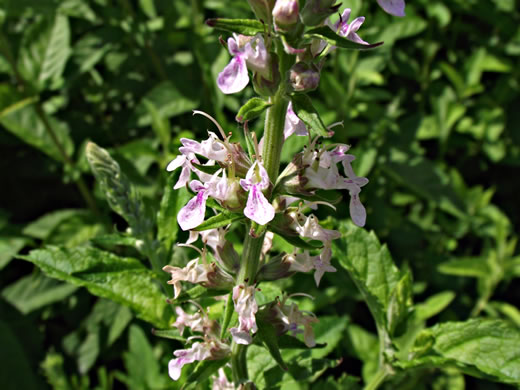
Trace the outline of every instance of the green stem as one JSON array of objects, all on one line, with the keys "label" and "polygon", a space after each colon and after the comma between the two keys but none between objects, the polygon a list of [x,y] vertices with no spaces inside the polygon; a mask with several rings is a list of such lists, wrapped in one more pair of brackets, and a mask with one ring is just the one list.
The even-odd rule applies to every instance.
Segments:
[{"label": "green stem", "polygon": [[[275,183],[278,175],[280,162],[280,157],[284,139],[283,132],[288,101],[283,96],[283,91],[280,89],[274,96],[269,99],[272,105],[267,111],[266,116],[264,134],[264,147],[262,155],[263,164],[269,176],[271,183]],[[259,266],[261,251],[264,239],[264,233],[259,237],[254,237],[249,234],[249,224],[242,253],[240,270],[237,279],[238,284],[255,285],[255,277]],[[233,341],[231,359],[233,378],[236,388],[241,383],[245,383],[248,379],[246,354],[247,356],[247,346],[234,343]],[[266,196],[270,199],[270,189]]]},{"label": "green stem", "polygon": [[387,370],[385,369],[380,369],[371,379],[369,383],[364,387],[364,390],[376,390],[385,380],[389,374]]},{"label": "green stem", "polygon": [[270,98],[271,107],[267,110],[265,122],[264,137],[264,144],[262,156],[264,166],[272,183],[274,184],[278,176],[281,152],[284,140],[283,132],[288,102],[282,95],[281,90],[277,94]]}]

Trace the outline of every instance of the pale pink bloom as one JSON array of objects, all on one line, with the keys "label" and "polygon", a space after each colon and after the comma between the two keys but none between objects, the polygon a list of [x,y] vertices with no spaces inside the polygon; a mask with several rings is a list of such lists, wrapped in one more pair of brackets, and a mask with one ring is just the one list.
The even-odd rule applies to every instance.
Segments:
[{"label": "pale pink bloom", "polygon": [[192,154],[197,154],[202,156],[210,160],[213,160],[221,162],[225,161],[227,159],[229,152],[224,142],[219,139],[216,134],[212,132],[208,132],[209,136],[207,140],[200,142],[186,138],[181,138],[181,142],[183,146],[178,149],[183,155],[189,156]]},{"label": "pale pink bloom", "polygon": [[356,33],[363,23],[365,19],[364,17],[359,17],[355,19],[350,23],[347,22],[350,17],[351,9],[347,8],[343,12],[340,19],[333,25],[328,21],[329,26],[336,32],[341,36],[356,43],[365,45],[369,45],[369,43],[361,39],[357,33]]},{"label": "pale pink bloom", "polygon": [[178,350],[174,352],[176,359],[170,360],[168,366],[169,376],[174,380],[178,380],[181,374],[181,370],[184,365],[191,363],[195,361],[201,361],[209,358],[211,355],[210,344],[196,342],[192,344],[191,348],[182,350]]},{"label": "pale pink bloom", "polygon": [[295,229],[301,237],[320,241],[326,246],[333,240],[341,237],[341,233],[339,231],[327,229],[323,228],[319,223],[317,218],[312,214],[307,217],[302,225],[299,223],[295,223]]},{"label": "pale pink bloom", "polygon": [[320,321],[311,313],[300,311],[296,304],[286,305],[285,300],[279,303],[274,307],[277,311],[277,317],[284,325],[283,332],[290,332],[294,335],[302,332],[299,326],[303,326],[304,339],[305,343],[308,347],[314,347],[316,344],[314,337],[314,333],[311,325]]},{"label": "pale pink bloom", "polygon": [[189,237],[185,244],[191,244],[197,240],[200,236],[203,243],[211,248],[216,251],[218,246],[223,247],[225,243],[225,235],[227,232],[227,230],[223,228],[217,228],[215,229],[210,229],[202,231],[197,231],[191,230],[189,233]]},{"label": "pale pink bloom", "polygon": [[337,270],[330,264],[331,254],[330,246],[326,246],[320,255],[312,256],[309,255],[308,251],[304,251],[303,253],[287,255],[286,259],[290,264],[289,271],[306,273],[315,270],[314,277],[317,286],[318,286],[325,272],[336,272]]},{"label": "pale pink bloom", "polygon": [[163,271],[167,272],[171,274],[171,279],[168,283],[174,285],[174,298],[177,298],[180,294],[182,290],[182,286],[180,282],[185,281],[195,284],[204,283],[208,283],[207,275],[207,271],[203,265],[198,264],[198,258],[190,261],[184,268],[176,267],[168,265],[163,267]]},{"label": "pale pink bloom", "polygon": [[194,154],[190,152],[187,156],[183,154],[179,155],[173,160],[169,163],[166,169],[169,172],[173,171],[182,166],[182,170],[177,182],[173,188],[178,189],[185,186],[188,181],[190,177],[190,173],[195,169],[191,162],[192,161],[199,163]]},{"label": "pale pink bloom", "polygon": [[223,176],[219,178],[220,171],[219,169],[211,178],[208,182],[204,184],[196,180],[190,181],[190,188],[198,194],[190,200],[179,212],[177,216],[177,220],[182,230],[186,231],[194,228],[200,225],[204,220],[206,206],[206,202],[209,196],[219,200],[225,199],[227,191],[227,179],[224,172]]},{"label": "pale pink bloom", "polygon": [[269,62],[269,54],[265,46],[262,36],[258,34],[254,37],[248,37],[241,35],[233,34],[234,38],[229,38],[227,43],[229,52],[233,57],[227,66],[219,74],[217,80],[217,84],[219,88],[223,93],[228,94],[238,92],[245,88],[249,82],[248,67],[252,70],[265,74],[268,70]]},{"label": "pale pink bloom", "polygon": [[235,310],[238,315],[239,323],[238,327],[229,329],[235,343],[248,345],[252,343],[252,338],[251,333],[256,333],[258,328],[257,328],[255,315],[258,310],[258,306],[254,297],[255,291],[255,286],[248,286],[238,285],[233,288],[233,298]]},{"label": "pale pink bloom", "polygon": [[244,215],[255,222],[261,225],[265,225],[273,219],[275,214],[274,208],[263,195],[262,190],[269,188],[269,178],[267,172],[261,163],[257,160],[248,171],[245,179],[240,179],[240,184],[244,190],[249,192],[246,206],[244,209]]},{"label": "pale pink bloom", "polygon": [[229,382],[223,368],[218,369],[218,377],[214,377],[212,386],[212,390],[234,390],[235,388],[232,382]]},{"label": "pale pink bloom", "polygon": [[224,358],[230,354],[229,346],[216,339],[207,338],[202,342],[196,342],[188,349],[178,350],[173,353],[177,358],[170,360],[168,365],[169,375],[173,380],[178,380],[181,374],[182,367],[186,364],[193,363],[194,361],[213,360]]},{"label": "pale pink bloom", "polygon": [[403,0],[377,0],[378,4],[388,13],[393,15],[396,16],[404,17],[405,15],[404,8],[405,10],[405,1]]},{"label": "pale pink bloom", "polygon": [[284,130],[284,139],[287,139],[290,135],[295,134],[299,136],[307,136],[308,132],[306,127],[302,120],[296,115],[292,107],[292,102],[290,102],[287,108],[287,111],[285,119]]},{"label": "pale pink bloom", "polygon": [[203,332],[204,324],[204,318],[205,318],[201,312],[197,312],[194,314],[189,314],[185,312],[181,307],[177,306],[175,309],[177,316],[175,323],[172,325],[179,330],[180,334],[182,335],[185,328],[187,327],[196,332]]}]

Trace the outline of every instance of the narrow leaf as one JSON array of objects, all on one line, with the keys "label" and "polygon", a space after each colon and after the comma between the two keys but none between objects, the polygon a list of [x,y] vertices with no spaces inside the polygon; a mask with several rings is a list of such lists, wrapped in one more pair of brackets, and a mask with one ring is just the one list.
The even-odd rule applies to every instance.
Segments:
[{"label": "narrow leaf", "polygon": [[188,377],[186,381],[187,384],[182,387],[182,390],[188,390],[196,388],[197,385],[206,380],[212,375],[218,371],[218,369],[222,367],[227,363],[228,359],[221,359],[219,360],[206,360],[199,362],[192,373]]},{"label": "narrow leaf", "polygon": [[268,102],[263,99],[255,97],[247,101],[239,110],[236,116],[236,120],[241,123],[254,119],[260,116],[268,107],[273,104]]},{"label": "narrow leaf", "polygon": [[198,231],[202,231],[206,230],[213,229],[231,224],[232,222],[244,219],[246,217],[242,214],[226,212],[223,212],[219,214],[211,217],[204,221],[201,225],[197,226],[194,230]]},{"label": "narrow leaf", "polygon": [[161,200],[159,211],[157,215],[158,239],[164,243],[166,249],[169,250],[176,241],[179,229],[177,221],[177,215],[181,208],[187,203],[190,196],[186,188],[181,188],[177,190],[173,189],[175,182],[175,175],[170,175],[167,181],[165,191]]},{"label": "narrow leaf", "polygon": [[183,337],[182,337],[177,329],[170,329],[162,330],[152,329],[152,334],[159,337],[176,340],[183,342],[187,340]]},{"label": "narrow leaf", "polygon": [[257,334],[260,338],[267,349],[273,358],[283,370],[287,370],[288,368],[281,355],[279,346],[278,345],[278,337],[277,332],[275,328],[272,324],[262,320],[258,318],[257,322],[258,330]]},{"label": "narrow leaf", "polygon": [[304,38],[311,40],[312,39],[318,39],[323,40],[332,45],[341,48],[348,49],[361,50],[365,50],[372,49],[379,46],[383,44],[383,42],[379,42],[374,44],[365,45],[354,42],[337,34],[327,26],[323,26],[314,28],[305,32]]},{"label": "narrow leaf", "polygon": [[252,36],[258,33],[263,33],[266,28],[262,22],[252,19],[233,19],[217,18],[215,19],[210,19],[206,20],[206,24],[211,27],[221,30],[237,33],[239,34]]}]

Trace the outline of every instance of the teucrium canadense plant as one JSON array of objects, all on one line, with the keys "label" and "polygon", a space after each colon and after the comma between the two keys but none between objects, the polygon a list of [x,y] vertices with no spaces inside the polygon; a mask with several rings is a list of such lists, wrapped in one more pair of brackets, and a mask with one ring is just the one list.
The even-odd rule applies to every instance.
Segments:
[{"label": "teucrium canadense plant", "polygon": [[[296,0],[248,0],[257,19],[208,19],[208,25],[234,34],[224,43],[232,58],[215,80],[223,94],[238,93],[251,83],[257,95],[246,102],[236,114],[240,135],[223,128],[209,113],[193,111],[207,118],[215,128],[202,142],[182,137],[178,155],[165,169],[179,172],[177,177],[172,176],[156,217],[148,211],[134,186],[107,151],[90,142],[86,150],[87,160],[112,210],[124,218],[129,227],[125,234],[104,237],[105,242],[133,247],[151,262],[151,271],[136,260],[93,248],[70,249],[48,247],[23,257],[39,266],[48,275],[89,289],[93,294],[114,300],[133,309],[140,318],[161,329],[154,334],[182,342],[185,346],[175,351],[167,369],[172,380],[184,380],[186,389],[209,379],[214,389],[278,388],[283,382],[314,380],[326,370],[337,365],[337,361],[326,357],[347,333],[354,344],[361,338],[379,347],[361,357],[368,368],[363,373],[366,389],[376,389],[388,380],[397,386],[406,380],[407,371],[429,368],[455,369],[466,374],[512,384],[520,383],[520,331],[503,321],[478,318],[427,327],[426,321],[444,309],[455,298],[448,290],[418,304],[413,302],[411,271],[397,268],[387,248],[374,235],[363,229],[367,215],[359,196],[369,179],[355,175],[350,145],[327,142],[340,123],[325,123],[308,94],[317,88],[329,54],[336,50],[372,50],[383,43],[368,43],[357,34],[365,18],[350,16],[351,10],[328,0],[308,0],[302,5]],[[301,273],[312,273],[317,287],[326,272],[337,272],[336,265],[346,269],[373,317],[379,339],[375,340],[342,317],[317,318],[313,313],[298,307],[311,297],[304,292],[285,294],[276,281]],[[322,225],[316,216],[318,207],[333,208],[347,190],[351,222],[341,222],[334,226]],[[187,241],[177,245],[191,248],[199,255],[182,267],[170,264],[177,235],[174,217],[182,231],[190,232]],[[280,166],[281,152],[288,137],[305,137],[306,144],[284,168]],[[404,1],[377,1],[390,14],[404,17]],[[500,268],[488,289],[488,299],[507,268],[507,260],[496,262]],[[249,130],[249,122],[266,117],[261,135]],[[217,319],[204,307],[219,301],[225,305]],[[226,237],[231,234],[243,233],[241,249]],[[286,241],[285,251],[272,249],[275,236]],[[357,389],[359,384],[341,379],[334,385]],[[173,298],[164,288],[167,273],[173,286]],[[446,262],[440,271],[453,274],[454,266]],[[485,305],[486,300],[473,311],[477,316]],[[180,305],[188,301],[191,309],[186,311]],[[339,12],[335,23],[330,17]],[[166,329],[172,323],[176,330]]]}]

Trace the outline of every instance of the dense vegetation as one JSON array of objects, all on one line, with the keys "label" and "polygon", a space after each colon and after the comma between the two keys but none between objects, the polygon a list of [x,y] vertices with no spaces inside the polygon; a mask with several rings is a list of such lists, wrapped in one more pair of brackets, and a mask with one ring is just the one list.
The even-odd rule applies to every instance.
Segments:
[{"label": "dense vegetation", "polygon": [[[230,59],[227,50],[219,43],[219,33],[203,23],[209,17],[250,18],[252,14],[245,0],[175,0],[0,0],[0,140],[2,189],[0,193],[0,381],[3,389],[152,389],[181,388],[167,376],[167,362],[182,342],[153,336],[151,329],[167,329],[173,321],[165,297],[172,297],[167,275],[156,270],[166,264],[185,264],[195,252],[171,244],[186,241],[187,234],[179,230],[174,217],[188,199],[187,191],[171,192],[177,174],[166,173],[165,166],[177,153],[181,137],[204,139],[210,126],[204,117],[190,115],[193,108],[211,114],[237,141],[241,137],[234,115],[254,93],[251,87],[236,95],[222,95],[214,80]],[[383,45],[371,51],[334,51],[323,70],[319,89],[312,93],[313,103],[326,123],[343,121],[331,141],[355,145],[357,175],[370,178],[361,196],[368,212],[365,229],[354,228],[348,221],[348,202],[340,203],[336,212],[320,211],[320,220],[346,234],[335,245],[334,272],[325,275],[318,289],[309,275],[297,275],[264,292],[266,301],[283,291],[309,293],[316,298],[302,307],[315,313],[321,321],[314,326],[317,342],[326,345],[309,351],[284,351],[284,360],[303,362],[299,370],[284,374],[262,348],[252,347],[249,367],[259,387],[293,389],[355,389],[375,374],[379,357],[377,331],[384,319],[371,318],[377,304],[387,310],[394,300],[407,302],[390,332],[396,353],[416,354],[415,361],[396,356],[395,370],[382,389],[507,389],[520,383],[520,296],[513,282],[520,276],[520,256],[517,244],[520,219],[518,168],[520,164],[520,11],[515,0],[409,1],[404,19],[385,14],[374,1],[348,0],[353,14],[367,17],[360,34],[369,42],[385,41]],[[84,153],[89,140],[108,150],[124,174],[119,184],[129,204],[138,204],[135,216],[142,233],[128,232],[129,209],[111,210],[103,183],[96,181]],[[403,289],[400,297],[385,295],[368,282],[359,290],[360,257],[372,265],[380,282]],[[289,139],[281,161],[286,165],[306,140]],[[208,299],[211,315],[218,319],[225,305]],[[229,235],[238,250],[242,246],[240,227]],[[152,234],[160,240],[160,247],[142,246]],[[257,119],[250,126],[261,135],[263,121]],[[276,238],[273,246],[281,251],[288,244]],[[374,298],[369,312],[367,296]],[[156,263],[151,271],[147,259]]]}]

